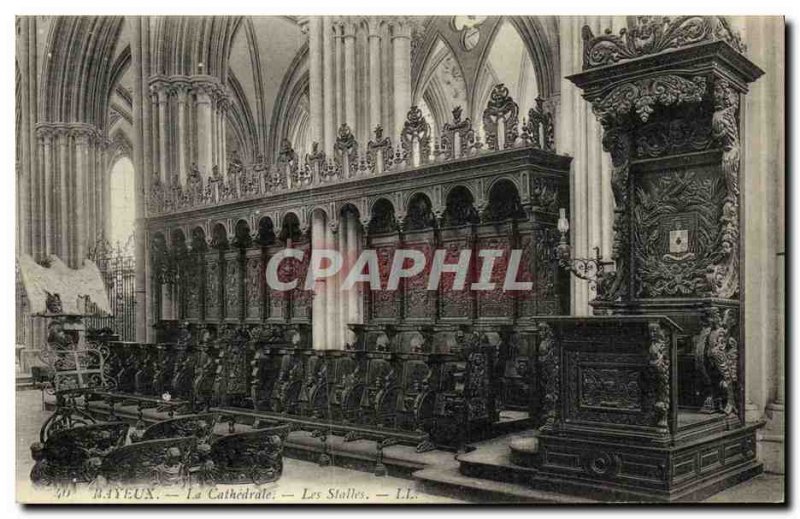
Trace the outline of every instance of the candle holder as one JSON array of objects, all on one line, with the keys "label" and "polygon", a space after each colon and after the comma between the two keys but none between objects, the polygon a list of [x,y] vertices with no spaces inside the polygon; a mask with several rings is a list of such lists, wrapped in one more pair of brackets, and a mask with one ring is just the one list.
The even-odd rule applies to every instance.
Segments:
[{"label": "candle holder", "polygon": [[560,239],[558,244],[553,251],[553,260],[557,262],[560,268],[568,271],[578,278],[587,281],[592,289],[597,289],[597,285],[602,279],[606,272],[606,266],[614,265],[612,261],[603,261],[599,246],[593,248],[595,255],[591,258],[576,258],[572,257],[572,251],[567,239],[567,234],[569,230],[569,222],[567,218],[565,208],[559,209],[559,218],[557,224],[557,228],[560,234]]}]

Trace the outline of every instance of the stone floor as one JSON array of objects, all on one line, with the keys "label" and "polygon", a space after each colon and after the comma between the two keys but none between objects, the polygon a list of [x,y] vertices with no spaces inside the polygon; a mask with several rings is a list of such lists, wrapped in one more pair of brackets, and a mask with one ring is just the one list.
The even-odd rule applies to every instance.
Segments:
[{"label": "stone floor", "polygon": [[[191,498],[193,503],[219,502],[226,492],[237,493],[250,492],[248,499],[265,500],[272,502],[317,503],[353,503],[366,501],[373,503],[462,503],[470,500],[467,492],[462,500],[426,493],[412,480],[389,477],[376,477],[370,473],[338,467],[321,467],[314,463],[286,458],[283,477],[277,482],[260,488],[262,492],[255,497],[253,485],[222,488],[211,494],[206,490]],[[25,500],[48,500],[68,502],[81,499],[76,495],[66,499],[53,493],[38,494],[30,498],[28,475],[33,464],[29,448],[31,443],[38,440],[39,429],[49,413],[43,410],[39,391],[17,391],[16,400],[16,470],[18,485],[18,497],[25,496]],[[765,474],[716,494],[706,501],[712,503],[771,503],[783,501],[784,493],[784,476]],[[162,493],[159,498],[164,502],[175,501],[186,502],[192,489],[182,489],[171,493]],[[82,496],[96,502],[99,498],[106,502],[114,502],[117,496],[103,494],[99,497],[91,492],[84,492]],[[237,497],[231,497],[225,502],[236,502]]]}]

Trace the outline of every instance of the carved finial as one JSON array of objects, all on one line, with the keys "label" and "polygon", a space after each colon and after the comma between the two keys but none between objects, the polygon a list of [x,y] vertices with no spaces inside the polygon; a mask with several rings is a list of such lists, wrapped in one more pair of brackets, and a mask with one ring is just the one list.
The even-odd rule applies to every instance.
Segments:
[{"label": "carved finial", "polygon": [[[491,92],[489,101],[483,113],[483,123],[488,147],[493,150],[509,148],[513,146],[517,139],[518,111],[518,105],[509,94],[508,89],[502,82],[495,85]],[[504,131],[500,132],[498,126],[502,119]]]}]

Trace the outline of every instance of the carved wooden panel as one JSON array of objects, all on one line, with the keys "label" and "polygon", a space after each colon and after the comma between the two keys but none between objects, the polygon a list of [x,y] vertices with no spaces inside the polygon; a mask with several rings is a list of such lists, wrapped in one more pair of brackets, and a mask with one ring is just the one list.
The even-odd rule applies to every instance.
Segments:
[{"label": "carved wooden panel", "polygon": [[[286,319],[287,292],[274,290],[267,286],[265,287],[268,313],[268,318],[274,321]],[[280,281],[288,281],[290,278],[290,269],[288,261],[284,260],[279,266],[277,272],[277,276]],[[267,252],[266,264],[268,265],[270,258],[276,254],[280,249],[276,247],[270,247]]]},{"label": "carved wooden panel", "polygon": [[519,248],[522,252],[517,277],[518,282],[533,282],[533,289],[529,291],[518,291],[516,294],[518,313],[520,317],[528,317],[537,315],[536,303],[539,298],[540,282],[537,278],[534,272],[535,267],[534,260],[534,238],[531,232],[521,232],[519,239]]},{"label": "carved wooden panel", "polygon": [[726,230],[724,210],[726,187],[718,167],[704,166],[641,174],[634,184],[634,197],[632,242],[634,262],[634,284],[636,297],[705,297],[713,295],[713,286],[708,272],[724,262],[723,236]]},{"label": "carved wooden panel", "polygon": [[567,395],[565,419],[586,422],[600,422],[604,423],[647,426],[652,424],[652,414],[646,410],[652,407],[652,402],[648,401],[644,386],[646,382],[647,363],[645,355],[633,354],[591,352],[568,350],[565,354],[565,390]]},{"label": "carved wooden panel", "polygon": [[192,254],[186,263],[188,279],[185,285],[186,289],[186,317],[191,320],[199,320],[203,318],[203,307],[205,300],[204,290],[205,282],[205,264],[201,255]]},{"label": "carved wooden panel", "polygon": [[[455,274],[444,272],[439,283],[439,297],[440,315],[444,318],[471,318],[473,314],[472,303],[473,305],[472,293],[469,289],[474,277],[471,273],[467,275],[465,284],[462,290],[453,290]],[[452,238],[442,245],[446,251],[444,260],[445,264],[453,264],[458,263],[459,256],[462,250],[470,248],[470,240],[466,237]],[[463,232],[469,232],[466,228]]]},{"label": "carved wooden panel", "polygon": [[241,319],[242,311],[242,300],[241,296],[242,288],[242,276],[241,259],[238,251],[226,254],[225,275],[224,289],[223,290],[225,306],[224,312],[225,318],[231,320],[237,320]]},{"label": "carved wooden panel", "polygon": [[[435,317],[435,291],[431,291],[427,290],[428,279],[431,268],[431,262],[433,258],[433,250],[430,244],[424,243],[417,243],[415,244],[408,244],[406,248],[420,251],[425,257],[425,267],[418,275],[405,279],[405,316],[412,319],[423,318],[431,318]],[[406,260],[404,267],[408,267],[411,260]]]},{"label": "carved wooden panel", "polygon": [[393,243],[388,245],[376,245],[375,248],[378,259],[378,263],[380,279],[382,290],[372,290],[370,295],[372,304],[372,318],[399,318],[399,299],[394,291],[383,290],[387,285],[393,259],[396,247]]},{"label": "carved wooden panel", "polygon": [[711,115],[707,113],[710,104],[704,103],[700,106],[692,106],[688,108],[686,116],[667,121],[658,120],[643,125],[635,130],[633,153],[636,158],[650,159],[675,154],[697,152],[707,149],[712,143]]},{"label": "carved wooden panel", "polygon": [[[533,275],[534,283],[534,294],[537,301],[536,308],[536,315],[557,315],[562,313],[558,285],[558,265],[550,258],[558,239],[558,232],[550,227],[544,229],[536,229],[533,234],[533,250],[532,248],[534,271]],[[523,253],[520,270],[529,264]]]},{"label": "carved wooden panel", "polygon": [[579,405],[581,409],[602,411],[607,409],[618,410],[627,410],[640,412],[642,403],[641,370],[636,367],[628,368],[609,367],[602,365],[593,366],[585,365],[579,368],[579,378],[578,382],[580,386]]},{"label": "carved wooden panel", "polygon": [[675,338],[667,322],[627,320],[621,317],[614,319],[605,319],[583,323],[578,319],[554,322],[557,326],[556,340],[561,352],[561,409],[563,413],[563,426],[580,425],[595,426],[601,429],[634,426],[639,428],[640,434],[654,433],[660,435],[668,430],[670,417],[674,410],[670,394]]},{"label": "carved wooden panel", "polygon": [[231,399],[236,399],[240,400],[250,391],[250,381],[249,383],[251,354],[248,344],[249,335],[243,330],[237,330],[234,334],[228,346],[228,350],[226,355],[227,379],[227,393],[230,404],[240,404],[240,401],[234,401]]},{"label": "carved wooden panel", "polygon": [[250,320],[258,320],[262,318],[264,305],[263,304],[263,297],[265,282],[265,270],[262,263],[262,258],[260,249],[255,251],[248,251],[245,264],[245,277],[244,281],[246,310],[245,317]]},{"label": "carved wooden panel", "polygon": [[313,290],[305,290],[306,275],[309,266],[311,250],[309,241],[305,243],[294,245],[295,248],[303,251],[303,260],[291,259],[285,260],[284,263],[288,263],[291,269],[292,275],[292,279],[297,279],[298,283],[296,288],[292,290],[291,301],[291,317],[294,319],[310,319],[313,294]]},{"label": "carved wooden panel", "polygon": [[[485,290],[477,291],[478,313],[478,318],[500,318],[513,316],[513,302],[514,292],[504,291],[504,285],[511,249],[510,238],[503,236],[479,237],[477,251],[488,249],[502,251],[502,256],[495,258],[493,268],[489,280],[495,287],[491,290]],[[484,262],[488,260],[476,255],[475,277],[481,276]]]},{"label": "carved wooden panel", "polygon": [[221,266],[218,253],[215,251],[208,254],[206,258],[206,299],[205,316],[206,320],[215,320],[221,317],[220,292]]}]

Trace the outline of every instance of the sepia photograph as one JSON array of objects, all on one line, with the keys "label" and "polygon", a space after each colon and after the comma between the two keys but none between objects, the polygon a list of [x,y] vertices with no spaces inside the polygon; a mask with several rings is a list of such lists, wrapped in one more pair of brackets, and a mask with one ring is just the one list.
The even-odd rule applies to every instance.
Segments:
[{"label": "sepia photograph", "polygon": [[786,504],[786,153],[784,16],[693,15],[225,14],[216,15],[15,15],[15,184],[12,195],[15,224],[15,372],[14,479],[16,502],[23,504],[234,504],[419,505]]}]

